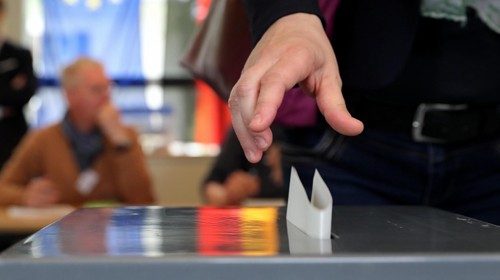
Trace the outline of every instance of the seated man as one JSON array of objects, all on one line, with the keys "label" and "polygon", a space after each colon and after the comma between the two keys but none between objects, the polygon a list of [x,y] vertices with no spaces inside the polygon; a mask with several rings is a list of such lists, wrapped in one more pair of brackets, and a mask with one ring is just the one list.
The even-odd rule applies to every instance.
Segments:
[{"label": "seated man", "polygon": [[35,207],[41,207],[59,203],[78,206],[87,201],[96,200],[114,200],[130,204],[144,204],[153,202],[153,197],[150,179],[146,169],[144,157],[135,132],[121,122],[119,113],[110,101],[110,83],[101,64],[91,59],[81,58],[64,69],[61,80],[68,106],[67,114],[61,122],[32,133],[25,137],[0,174],[0,205],[23,205]]}]

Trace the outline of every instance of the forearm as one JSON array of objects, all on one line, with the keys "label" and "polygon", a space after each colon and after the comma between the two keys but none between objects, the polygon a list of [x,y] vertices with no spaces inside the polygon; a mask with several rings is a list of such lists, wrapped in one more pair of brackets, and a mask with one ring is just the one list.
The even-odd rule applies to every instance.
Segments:
[{"label": "forearm", "polygon": [[41,162],[42,162],[38,147],[43,147],[44,143],[37,137],[36,133],[32,133],[25,136],[1,171],[0,176],[0,205],[23,204],[23,196],[31,179],[43,176]]},{"label": "forearm", "polygon": [[22,205],[23,203],[23,198],[24,188],[20,186],[8,184],[6,183],[0,183],[0,206],[17,205]]},{"label": "forearm", "polygon": [[317,0],[276,0],[272,1],[268,0],[244,0],[246,9],[250,22],[252,34],[255,43],[258,41],[269,27],[277,20],[285,16],[296,13],[305,13],[314,14],[321,18],[321,12]]}]

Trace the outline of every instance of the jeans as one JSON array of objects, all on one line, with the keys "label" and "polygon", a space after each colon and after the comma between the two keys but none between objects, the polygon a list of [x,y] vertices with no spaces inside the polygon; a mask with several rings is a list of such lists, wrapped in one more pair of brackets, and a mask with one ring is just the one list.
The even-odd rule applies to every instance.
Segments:
[{"label": "jeans", "polygon": [[500,225],[500,137],[475,143],[463,144],[430,144],[416,143],[408,136],[401,134],[367,130],[357,137],[347,137],[330,132],[329,141],[322,141],[302,154],[284,144],[283,153],[284,178],[289,178],[290,166],[294,165],[308,193],[310,194],[314,169],[318,170],[329,187],[333,197],[334,205],[423,205],[435,207],[492,223]]}]

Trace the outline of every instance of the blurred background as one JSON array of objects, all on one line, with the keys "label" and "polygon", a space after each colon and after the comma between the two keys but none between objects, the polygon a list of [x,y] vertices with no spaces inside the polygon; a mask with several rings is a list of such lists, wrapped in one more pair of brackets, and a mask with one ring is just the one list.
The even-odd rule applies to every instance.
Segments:
[{"label": "blurred background", "polygon": [[7,0],[8,13],[3,26],[7,38],[24,46],[32,51],[35,69],[41,85],[25,110],[31,128],[36,129],[60,121],[66,110],[58,79],[60,69],[79,56],[90,56],[103,62],[114,83],[113,100],[120,110],[126,123],[135,127],[140,133],[142,146],[148,157],[148,163],[159,204],[172,205],[196,205],[201,203],[199,187],[213,159],[218,153],[229,123],[229,115],[225,106],[207,85],[195,80],[179,65],[179,61],[201,23],[207,15],[211,0]]}]

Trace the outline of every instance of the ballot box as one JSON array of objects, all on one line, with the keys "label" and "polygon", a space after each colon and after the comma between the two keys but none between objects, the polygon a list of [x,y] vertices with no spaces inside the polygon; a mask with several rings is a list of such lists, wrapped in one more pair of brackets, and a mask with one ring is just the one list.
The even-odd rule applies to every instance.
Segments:
[{"label": "ballot box", "polygon": [[310,238],[286,220],[286,207],[194,208],[135,207],[81,209],[42,229],[3,252],[0,256],[0,279],[35,279],[40,280],[73,279],[232,279],[427,279],[500,279],[500,227],[480,221],[432,208],[399,206],[379,207],[359,207],[335,206],[333,212],[332,237],[324,240]]}]

